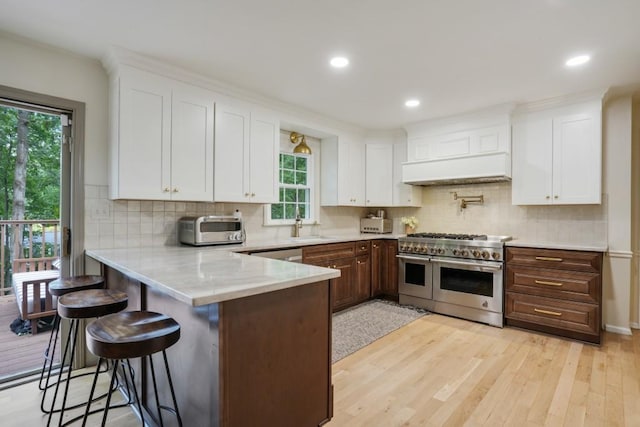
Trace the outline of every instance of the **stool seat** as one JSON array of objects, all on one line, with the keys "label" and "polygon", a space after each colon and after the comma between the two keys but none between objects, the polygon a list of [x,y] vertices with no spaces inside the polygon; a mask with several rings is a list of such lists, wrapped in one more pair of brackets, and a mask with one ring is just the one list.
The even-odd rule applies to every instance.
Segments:
[{"label": "stool seat", "polygon": [[87,326],[86,330],[87,346],[90,351],[97,356],[109,359],[126,359],[142,357],[165,350],[177,342],[180,337],[180,325],[173,319],[163,314],[145,311],[128,311],[108,315],[97,319]]},{"label": "stool seat", "polygon": [[110,289],[91,289],[73,292],[61,296],[58,302],[58,313],[62,318],[73,319],[99,317],[118,312],[125,309],[128,304],[128,297],[126,293]]},{"label": "stool seat", "polygon": [[51,282],[49,286],[49,291],[51,295],[59,297],[68,293],[83,290],[104,288],[105,281],[103,276],[85,275],[83,276],[76,276],[60,278]]}]

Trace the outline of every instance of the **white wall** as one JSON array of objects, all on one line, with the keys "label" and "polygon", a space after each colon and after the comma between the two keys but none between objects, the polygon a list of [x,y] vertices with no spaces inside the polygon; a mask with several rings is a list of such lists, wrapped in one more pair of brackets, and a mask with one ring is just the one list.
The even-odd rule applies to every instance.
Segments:
[{"label": "white wall", "polygon": [[0,84],[33,92],[84,102],[86,107],[85,150],[85,183],[98,185],[107,183],[107,109],[108,105],[107,90],[107,77],[100,62],[4,34],[0,32],[0,55],[2,62],[0,69]]}]

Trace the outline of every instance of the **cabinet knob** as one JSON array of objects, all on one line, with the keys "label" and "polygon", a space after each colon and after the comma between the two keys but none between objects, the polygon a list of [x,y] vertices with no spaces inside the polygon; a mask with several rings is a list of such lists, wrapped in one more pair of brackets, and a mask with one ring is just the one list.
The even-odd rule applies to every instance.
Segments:
[{"label": "cabinet knob", "polygon": [[550,199],[550,196],[548,195],[544,198],[546,199]]},{"label": "cabinet knob", "polygon": [[255,197],[255,193],[251,193],[251,197]]},{"label": "cabinet knob", "polygon": [[559,197],[560,196],[556,195],[555,194],[554,199],[558,199]]},{"label": "cabinet knob", "polygon": [[170,192],[170,189],[167,187],[163,189],[163,192]]},{"label": "cabinet knob", "polygon": [[175,187],[173,190],[174,193],[177,193],[178,191],[177,187],[176,189]]},{"label": "cabinet knob", "polygon": [[358,260],[357,259],[357,264],[362,264],[362,261]]},{"label": "cabinet knob", "polygon": [[373,244],[373,248],[378,248],[378,245],[377,244]]},{"label": "cabinet knob", "polygon": [[244,194],[245,197],[249,197],[249,193],[248,192]]}]

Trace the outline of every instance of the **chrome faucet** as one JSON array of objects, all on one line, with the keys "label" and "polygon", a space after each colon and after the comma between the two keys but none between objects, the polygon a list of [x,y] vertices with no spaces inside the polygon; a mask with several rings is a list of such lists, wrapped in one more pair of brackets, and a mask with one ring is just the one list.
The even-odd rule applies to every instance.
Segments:
[{"label": "chrome faucet", "polygon": [[296,216],[293,231],[293,237],[300,237],[300,230],[302,227],[302,220],[300,216],[299,211],[300,210],[296,209]]}]

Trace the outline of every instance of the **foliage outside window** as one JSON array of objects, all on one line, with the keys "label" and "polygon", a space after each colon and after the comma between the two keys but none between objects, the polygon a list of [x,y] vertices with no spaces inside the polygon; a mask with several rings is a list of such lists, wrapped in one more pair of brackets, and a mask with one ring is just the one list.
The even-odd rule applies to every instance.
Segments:
[{"label": "foliage outside window", "polygon": [[298,213],[303,220],[307,220],[311,219],[313,214],[311,205],[312,195],[312,183],[313,179],[312,168],[312,159],[306,155],[298,154],[280,153],[279,162],[279,202],[270,206],[271,221],[275,223],[292,223]]}]

